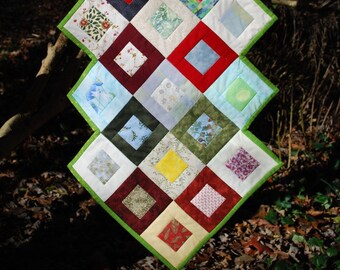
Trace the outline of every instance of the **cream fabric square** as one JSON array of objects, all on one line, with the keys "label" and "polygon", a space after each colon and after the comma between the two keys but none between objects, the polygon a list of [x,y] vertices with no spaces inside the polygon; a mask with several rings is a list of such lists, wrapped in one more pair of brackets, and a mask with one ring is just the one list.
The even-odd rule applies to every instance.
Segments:
[{"label": "cream fabric square", "polygon": [[[150,0],[137,15],[133,18],[131,22],[141,34],[145,37],[162,53],[164,57],[167,57],[180,43],[191,31],[199,22],[199,20],[184,4],[179,1],[167,0]],[[173,15],[176,19],[172,26],[172,33],[165,35],[163,31],[159,31],[161,27],[157,27],[149,21],[156,16],[154,15],[163,7],[167,7],[170,11],[172,17]]]},{"label": "cream fabric square", "polygon": [[[265,25],[273,19],[253,0],[231,0],[229,1],[219,1],[211,11],[203,18],[203,22],[206,24],[215,32],[239,55],[248,45],[255,36],[260,32],[261,32]],[[244,27],[244,31],[240,33],[240,30],[230,31],[226,25],[226,13],[227,13],[234,9],[234,11],[237,6],[238,12],[242,11],[239,16],[247,17],[247,23]]]},{"label": "cream fabric square", "polygon": [[[200,245],[202,241],[209,233],[202,227],[193,219],[187,214],[173,201],[160,215],[140,236],[145,240],[167,260],[175,267],[180,267],[184,263],[186,258]],[[174,250],[158,236],[164,229],[173,219],[177,220],[181,224],[188,230],[192,233],[192,234],[182,246],[176,251]]]},{"label": "cream fabric square", "polygon": [[[259,147],[258,145],[249,138],[240,130],[218,153],[208,164],[208,167],[218,176],[241,196],[245,196],[257,183],[261,181],[264,176],[275,167],[279,164],[276,161]],[[225,164],[231,159],[238,153],[241,148],[248,152],[259,164],[256,168],[246,179],[242,180],[231,170]],[[257,143],[261,143],[259,140]]]},{"label": "cream fabric square", "polygon": [[[116,39],[129,23],[119,12],[110,5],[105,2],[101,0],[85,0],[83,4],[81,4],[77,11],[74,13],[64,26],[64,28],[72,34],[75,38],[92,52],[98,60],[102,55]],[[98,36],[92,35],[86,27],[86,25],[89,21],[88,17],[93,17],[86,14],[89,14],[87,13],[95,11],[94,13],[100,17],[106,17],[106,20],[101,21],[103,33]]]},{"label": "cream fabric square", "polygon": [[[110,197],[135,169],[137,167],[123,154],[105,137],[101,133],[89,146],[83,153],[78,160],[74,163],[73,168],[99,197],[101,200],[106,201]],[[105,185],[93,172],[93,162],[98,156],[103,150],[108,156],[118,167],[114,174],[111,173],[111,177],[105,181]]]},{"label": "cream fabric square", "polygon": [[[169,132],[163,139],[152,151],[138,167],[154,182],[165,192],[173,199],[176,199],[182,192],[194,179],[203,169],[205,165],[189,150],[178,140]],[[168,154],[169,150],[171,150],[178,155],[187,166],[187,168],[181,173],[177,179],[173,181],[169,181],[155,166],[162,160],[164,156]]]}]

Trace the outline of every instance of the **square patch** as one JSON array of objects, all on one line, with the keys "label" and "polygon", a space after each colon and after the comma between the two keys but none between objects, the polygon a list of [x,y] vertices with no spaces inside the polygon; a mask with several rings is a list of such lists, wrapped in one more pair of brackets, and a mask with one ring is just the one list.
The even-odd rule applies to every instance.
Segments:
[{"label": "square patch", "polygon": [[67,32],[65,33],[70,39],[75,40],[80,43],[86,52],[92,58],[97,59],[101,57],[108,48],[116,39],[129,23],[116,9],[100,0],[85,0],[84,2],[79,1],[72,10],[70,16],[65,18],[61,23],[61,25]]},{"label": "square patch", "polygon": [[171,148],[164,156],[155,166],[155,167],[159,172],[163,174],[163,176],[167,178],[170,182],[173,182],[177,180],[177,179],[184,171],[188,166]]},{"label": "square patch", "polygon": [[[182,268],[186,262],[186,258],[201,246],[201,243],[208,234],[208,232],[186,213],[173,201],[141,235],[142,238],[147,242],[166,260],[174,267],[178,269]],[[179,245],[173,246],[169,245],[169,241],[165,241],[160,237],[173,221],[174,219],[179,223],[181,228],[185,228],[186,234],[181,236],[182,240]],[[191,235],[187,238],[190,231]]]},{"label": "square patch", "polygon": [[104,150],[100,150],[95,157],[92,162],[88,165],[88,169],[104,184],[111,178],[118,170],[120,168],[118,164],[114,162],[111,158]]},{"label": "square patch", "polygon": [[131,22],[135,28],[161,52],[164,57],[168,57],[171,53],[181,42],[186,35],[199,23],[199,19],[179,1],[167,0],[153,0],[148,2],[140,12],[135,16]]},{"label": "square patch", "polygon": [[149,0],[107,0],[107,2],[113,6],[116,9],[129,21],[139,12],[148,1]]},{"label": "square patch", "polygon": [[180,141],[204,163],[207,164],[228,141],[236,134],[239,129],[226,117],[217,109],[203,96],[199,100],[175,127],[171,131],[175,136]]},{"label": "square patch", "polygon": [[136,168],[136,165],[134,164],[123,154],[106,138],[101,134],[95,133],[85,145],[69,166],[72,172],[81,177],[81,182],[93,196],[98,197],[103,201],[110,197],[115,191]]},{"label": "square patch", "polygon": [[168,112],[172,112],[174,108],[180,101],[185,94],[184,91],[183,91],[167,78],[166,77],[150,96],[161,106]]},{"label": "square patch", "polygon": [[176,29],[183,21],[175,12],[164,3],[162,3],[158,9],[156,11],[148,20],[148,21],[159,33],[163,38],[163,39],[167,39]]},{"label": "square patch", "polygon": [[81,76],[80,79],[73,88],[68,95],[68,97],[88,122],[93,129],[103,130],[119,112],[127,103],[130,99],[132,95],[111,75],[103,65],[98,62],[89,65],[84,72],[85,76]]},{"label": "square patch", "polygon": [[133,97],[128,103],[112,121],[103,131],[102,133],[133,162],[137,165],[145,158],[165,135],[169,131]]},{"label": "square patch", "polygon": [[[243,197],[252,192],[253,188],[257,187],[265,181],[270,174],[278,168],[280,164],[270,151],[254,136],[248,131],[244,132],[240,130],[221,150],[208,164],[208,167],[221,179],[241,196]],[[243,163],[244,168],[240,169],[240,163]]]},{"label": "square patch", "polygon": [[[173,199],[174,199],[188,186],[204,167],[204,164],[190,151],[178,140],[170,133],[168,133],[151,152],[139,166],[140,169],[157,185]],[[175,167],[176,164],[180,166]]]},{"label": "square patch", "polygon": [[204,16],[210,12],[210,11],[215,5],[219,0],[181,0],[181,2],[187,6],[198,18],[203,19]]},{"label": "square patch", "polygon": [[175,219],[173,219],[164,229],[158,236],[158,237],[171,247],[173,250],[177,252],[183,245],[192,235],[192,233],[179,222]]},{"label": "square patch", "polygon": [[207,114],[203,113],[193,124],[187,131],[197,142],[205,147],[207,147],[211,142],[222,130],[222,128],[213,121]]},{"label": "square patch", "polygon": [[261,164],[255,159],[245,150],[241,147],[237,153],[229,160],[225,164],[227,168],[228,168],[236,174],[239,179],[244,180]]},{"label": "square patch", "polygon": [[244,57],[240,57],[233,62],[230,66],[211,86],[204,94],[209,100],[215,106],[241,129],[247,129],[257,115],[267,103],[278,91],[276,87],[267,79]]},{"label": "square patch", "polygon": [[141,186],[137,185],[128,195],[122,202],[128,209],[140,219],[142,219],[145,215],[151,208],[156,202],[154,198],[145,191]]},{"label": "square patch", "polygon": [[184,191],[175,201],[179,206],[206,230],[210,232],[218,226],[226,217],[234,207],[241,199],[240,195],[236,192],[228,185],[221,180],[216,174],[207,167],[206,167]]},{"label": "square patch", "polygon": [[137,117],[133,115],[124,126],[118,133],[124,140],[128,143],[136,150],[138,150],[147,139],[151,136],[152,132],[149,128],[144,125]]},{"label": "square patch", "polygon": [[203,22],[209,27],[229,45],[238,55],[245,54],[266,31],[274,22],[276,19],[275,15],[267,8],[263,4],[256,0],[234,0],[230,1],[219,1],[211,11],[203,18]]},{"label": "square patch", "polygon": [[140,234],[157,218],[172,201],[170,197],[165,193],[146,176],[141,170],[137,168],[119,187],[105,202],[110,209],[114,211],[114,213],[136,232]]},{"label": "square patch", "polygon": [[144,37],[137,31],[133,25],[129,24],[103,55],[99,60],[120,83],[133,94],[137,91],[139,87],[143,84],[164,59],[161,53]]},{"label": "square patch", "polygon": [[208,87],[214,82],[237,57],[237,55],[221,38],[202,22],[201,21],[173,52],[169,55],[168,60],[202,92],[205,92]]},{"label": "square patch", "polygon": [[203,188],[190,202],[195,206],[204,214],[209,218],[210,218],[215,211],[221,206],[226,199],[213,188],[208,184],[206,184]]},{"label": "square patch", "polygon": [[136,99],[140,101],[168,130],[171,130],[190,109],[195,104],[202,94],[200,92],[193,84],[189,81],[171,64],[166,59],[162,63],[150,77],[135,94]]},{"label": "square patch", "polygon": [[147,57],[142,54],[130,41],[123,49],[114,59],[114,60],[131,78],[146,61]]},{"label": "square patch", "polygon": [[214,65],[219,58],[219,55],[208,45],[202,40],[198,42],[198,43],[185,57],[185,59],[203,75]]}]

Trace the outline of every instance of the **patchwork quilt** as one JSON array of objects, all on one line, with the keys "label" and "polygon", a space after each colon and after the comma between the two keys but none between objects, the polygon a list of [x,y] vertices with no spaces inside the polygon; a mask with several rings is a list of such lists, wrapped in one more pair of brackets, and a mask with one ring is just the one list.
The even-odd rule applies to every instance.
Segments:
[{"label": "patchwork quilt", "polygon": [[171,269],[181,269],[194,255],[227,221],[235,212],[281,165],[280,161],[267,149],[263,143],[247,130],[251,123],[261,110],[278,91],[245,57],[246,53],[273,23],[277,19],[259,0],[80,0],[60,24],[59,28],[75,43],[87,53],[92,60],[68,96],[71,101],[94,130],[93,135],[68,166],[73,174],[107,212],[141,243]]}]

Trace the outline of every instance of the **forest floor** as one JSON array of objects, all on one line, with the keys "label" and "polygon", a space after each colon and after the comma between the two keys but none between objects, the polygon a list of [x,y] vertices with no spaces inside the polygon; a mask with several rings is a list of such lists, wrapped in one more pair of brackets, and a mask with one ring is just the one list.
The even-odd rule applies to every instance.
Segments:
[{"label": "forest floor", "polygon": [[[70,104],[69,108],[31,136],[5,159],[0,159],[0,260],[2,269],[76,270],[143,269],[167,269],[160,262],[98,206],[67,169],[67,165],[90,136],[92,132],[80,115]],[[281,153],[285,165],[259,189],[236,213],[227,223],[197,254],[187,265],[187,269],[340,269],[340,214],[339,143],[336,132],[332,130],[324,137],[315,141],[312,148],[301,150],[290,159],[291,165],[287,166],[287,152]],[[0,17],[0,124],[11,115],[28,90],[46,52],[47,42],[54,42],[58,34],[56,26],[73,5],[74,1],[62,0],[41,2],[37,0],[27,1],[19,0],[3,7],[5,12]],[[275,152],[277,148],[268,135],[263,136],[263,129],[249,128]],[[254,122],[254,126],[266,117],[267,110]],[[292,143],[299,146],[301,137],[295,136]],[[270,108],[277,106],[277,99]]]}]

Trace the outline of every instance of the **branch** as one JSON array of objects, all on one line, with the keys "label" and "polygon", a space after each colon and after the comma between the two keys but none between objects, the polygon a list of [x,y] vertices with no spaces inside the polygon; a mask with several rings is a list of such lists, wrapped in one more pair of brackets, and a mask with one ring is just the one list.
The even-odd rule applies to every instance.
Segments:
[{"label": "branch", "polygon": [[[17,146],[22,142],[30,135],[44,124],[61,112],[69,105],[66,94],[74,82],[79,77],[81,62],[83,61],[84,53],[76,51],[76,54],[67,50],[66,49],[70,43],[64,35],[60,34],[58,39],[54,45],[49,44],[46,57],[43,61],[34,81],[31,89],[28,94],[20,111],[4,123],[0,130],[0,157],[5,157]],[[66,58],[70,59],[68,62],[62,65],[59,63]],[[61,65],[64,69],[60,70]]]}]

